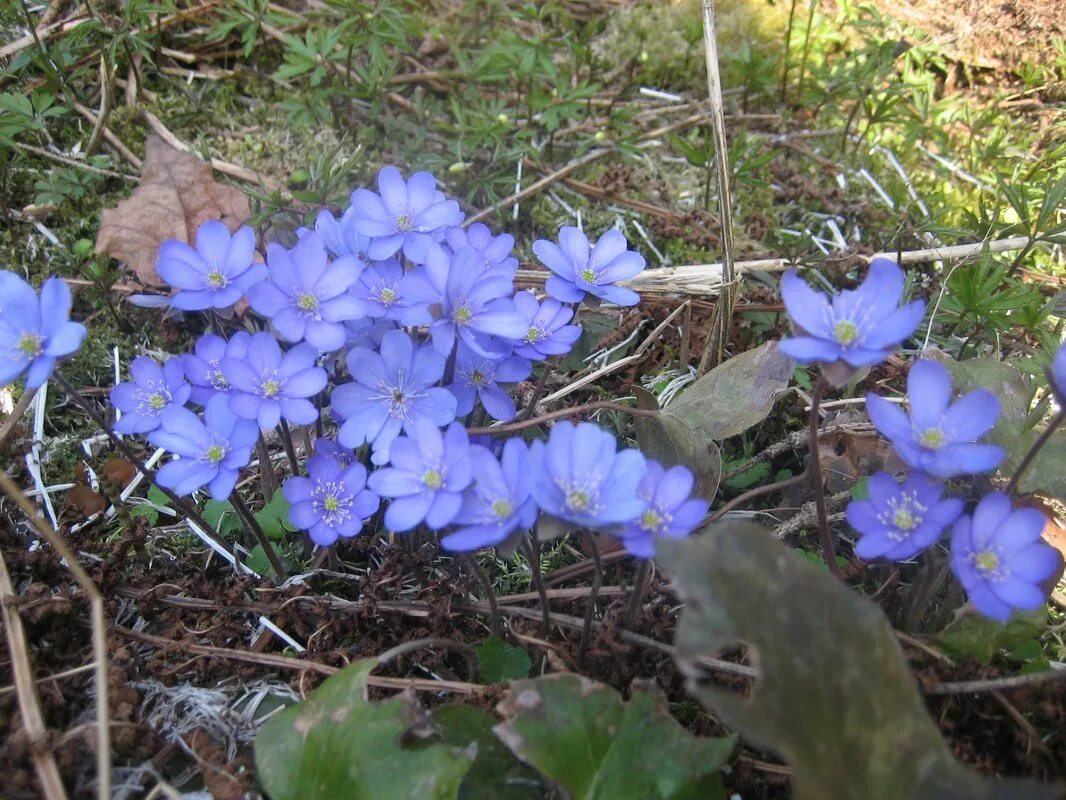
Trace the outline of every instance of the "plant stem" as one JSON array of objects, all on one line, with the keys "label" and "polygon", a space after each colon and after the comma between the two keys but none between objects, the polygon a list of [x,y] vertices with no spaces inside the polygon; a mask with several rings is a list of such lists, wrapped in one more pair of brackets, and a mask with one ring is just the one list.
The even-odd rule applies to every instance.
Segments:
[{"label": "plant stem", "polygon": [[540,599],[542,619],[540,634],[542,638],[547,637],[551,627],[551,622],[549,602],[541,570],[539,552],[539,544],[536,540],[522,536],[522,543],[523,550],[530,566],[533,583]]},{"label": "plant stem", "polygon": [[490,580],[474,556],[470,554],[464,554],[463,560],[467,567],[477,578],[481,584],[486,594],[486,598],[490,608],[490,631],[493,636],[498,635],[499,629],[499,615],[497,599]]},{"label": "plant stem", "polygon": [[269,540],[236,489],[230,494],[230,501],[240,517],[246,528],[253,536],[262,548],[272,568],[280,580],[284,581],[288,579],[288,574]]},{"label": "plant stem", "polygon": [[830,573],[840,579],[841,573],[836,562],[835,549],[828,521],[818,443],[819,407],[828,382],[821,375],[814,389],[811,403],[809,437],[809,476],[817,510],[821,548]]},{"label": "plant stem", "polygon": [[640,563],[635,576],[633,590],[624,616],[623,627],[631,629],[639,612],[650,574],[650,559],[640,559]]},{"label": "plant stem", "polygon": [[591,532],[586,535],[595,569],[588,597],[585,615],[578,649],[577,660],[579,665],[583,665],[587,653],[595,605],[602,582],[603,573],[601,559],[598,545],[595,540],[594,536]]},{"label": "plant stem", "polygon": [[218,536],[215,530],[204,518],[192,503],[157,482],[155,475],[132,450],[126,442],[118,437],[111,427],[66,378],[56,371],[52,377],[58,382],[65,392],[90,418],[110,440],[123,456],[153,485],[166,495],[173,505],[190,519],[221,548],[234,557],[234,564],[239,563],[232,548]]},{"label": "plant stem", "polygon": [[1056,429],[1066,421],[1066,408],[1063,408],[1052,420],[1030,448],[1013,474],[1005,491],[1008,496],[1015,493],[1022,478],[1027,470],[1031,465],[1040,449],[1048,442]]},{"label": "plant stem", "polygon": [[813,25],[814,16],[818,5],[817,0],[809,0],[809,9],[806,28],[804,34],[804,39],[799,68],[799,76],[796,100],[802,104],[805,75],[810,46],[810,41]]},{"label": "plant stem", "polygon": [[554,361],[546,361],[534,389],[526,406],[516,420],[521,422],[529,419],[534,412],[537,404],[543,395],[546,387],[546,382],[549,376],[554,370]]},{"label": "plant stem", "polygon": [[269,503],[276,491],[277,487],[276,477],[267,444],[261,430],[257,442],[257,449],[259,457],[260,467],[260,472],[264,502]]},{"label": "plant stem", "polygon": [[653,417],[660,415],[660,411],[656,409],[644,409],[636,408],[610,401],[596,401],[585,404],[557,410],[534,418],[500,425],[494,425],[483,427],[469,427],[467,430],[470,435],[484,434],[495,435],[510,433],[539,425],[557,419],[575,416],[600,410],[609,410],[627,414],[632,416]]},{"label": "plant stem", "polygon": [[300,470],[298,461],[295,450],[291,431],[286,420],[283,417],[280,421],[281,438],[294,476],[299,475]]},{"label": "plant stem", "polygon": [[797,4],[797,0],[791,0],[786,31],[783,55],[783,66],[781,79],[780,96],[780,102],[783,106],[786,102],[787,90],[787,79],[789,71],[790,49],[795,13]]}]

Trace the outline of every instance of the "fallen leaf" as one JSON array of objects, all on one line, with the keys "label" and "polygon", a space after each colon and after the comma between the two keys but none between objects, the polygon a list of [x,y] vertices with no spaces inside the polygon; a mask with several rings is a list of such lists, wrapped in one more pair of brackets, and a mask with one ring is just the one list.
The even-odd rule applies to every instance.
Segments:
[{"label": "fallen leaf", "polygon": [[194,241],[197,228],[206,220],[219,219],[234,231],[249,218],[248,200],[238,188],[214,181],[211,165],[195,156],[171,147],[156,135],[150,135],[147,140],[140,184],[131,196],[114,207],[104,210],[96,242],[96,253],[126,262],[143,284],[165,286],[155,267],[159,247],[165,240],[173,238],[188,243]]},{"label": "fallen leaf", "polygon": [[103,494],[93,491],[90,486],[82,484],[72,487],[66,496],[65,510],[75,511],[82,518],[87,518],[104,511],[107,505],[107,499]]}]

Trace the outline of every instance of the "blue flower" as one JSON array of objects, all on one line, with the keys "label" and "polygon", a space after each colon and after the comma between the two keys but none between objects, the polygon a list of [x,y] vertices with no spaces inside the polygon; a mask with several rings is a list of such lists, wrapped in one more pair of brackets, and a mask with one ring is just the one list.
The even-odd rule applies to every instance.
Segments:
[{"label": "blue flower", "polygon": [[592,529],[608,529],[634,520],[644,512],[647,503],[638,495],[638,486],[646,472],[646,463],[642,454],[634,448],[616,452],[616,440],[611,434],[592,423],[560,422],[553,427],[547,441],[535,441],[530,449],[530,466],[533,477],[532,492],[541,510],[548,514],[576,525]]},{"label": "blue flower", "polygon": [[879,472],[870,477],[868,484],[869,499],[851,501],[846,510],[847,521],[862,535],[855,548],[856,555],[864,559],[886,558],[892,560],[904,560],[912,558],[936,542],[944,531],[962,512],[964,504],[961,499],[953,497],[943,498],[943,486],[920,472],[911,472],[901,485],[887,472]]},{"label": "blue flower", "polygon": [[645,269],[645,259],[639,254],[628,249],[628,243],[624,235],[615,228],[604,233],[591,249],[589,239],[577,227],[565,226],[559,230],[559,245],[547,240],[536,240],[531,247],[542,263],[556,274],[545,282],[545,288],[550,295],[563,302],[578,303],[590,295],[620,306],[631,306],[639,303],[639,296],[635,291],[615,285],[620,281],[634,277]]},{"label": "blue flower", "polygon": [[362,305],[367,316],[372,318],[393,320],[403,325],[415,325],[428,324],[431,320],[426,303],[416,304],[407,296],[407,282],[403,268],[396,259],[389,259],[373,264],[361,273],[351,289],[351,293]]},{"label": "blue flower", "polygon": [[313,423],[318,418],[318,410],[309,399],[321,391],[327,383],[327,373],[315,364],[318,353],[309,344],[300,344],[283,354],[275,338],[269,332],[251,335],[244,358],[223,357],[220,363],[223,374],[234,390],[229,394],[230,409],[241,418],[256,420],[262,430],[274,430],[282,417],[293,424],[304,425]]},{"label": "blue flower", "polygon": [[156,475],[159,484],[184,497],[204,485],[215,500],[225,500],[233,490],[241,468],[248,464],[252,449],[258,437],[258,429],[253,421],[238,418],[229,408],[227,396],[219,394],[209,400],[202,419],[186,408],[171,407],[163,417],[161,426],[147,436],[152,444],[180,457],[164,465]]},{"label": "blue flower", "polygon": [[369,263],[367,252],[371,239],[358,233],[355,229],[355,210],[349,207],[338,221],[327,209],[322,209],[316,217],[315,230],[328,250],[334,257],[352,256],[364,265]]},{"label": "blue flower", "polygon": [[87,332],[84,326],[69,320],[72,299],[69,287],[59,278],[49,278],[42,286],[39,297],[29,284],[13,272],[0,270],[0,386],[7,386],[25,372],[27,389],[36,389],[48,380],[58,359],[75,353],[81,346]]},{"label": "blue flower", "polygon": [[516,309],[527,323],[527,331],[520,344],[515,348],[515,354],[539,361],[549,357],[568,353],[582,332],[581,326],[568,324],[575,313],[572,308],[553,298],[548,298],[539,303],[534,294],[528,291],[520,291],[515,294],[513,300]]},{"label": "blue flower", "polygon": [[537,507],[531,493],[528,446],[519,437],[506,440],[499,460],[486,448],[475,445],[470,447],[470,461],[473,469],[474,483],[465,491],[460,509],[453,521],[460,529],[441,538],[441,546],[450,551],[471,551],[501,544],[516,530],[530,529],[537,519]]},{"label": "blue flower", "polygon": [[460,511],[463,491],[469,486],[472,476],[470,453],[471,448],[465,429],[458,423],[452,423],[443,434],[437,426],[423,417],[414,423],[411,435],[397,438],[390,446],[390,466],[371,473],[368,483],[372,490],[391,500],[384,517],[385,527],[394,532],[407,532],[423,521],[431,529],[439,529],[449,524]]},{"label": "blue flower", "polygon": [[1066,405],[1066,364],[1066,344],[1061,345],[1052,360],[1049,371],[1049,379],[1059,399],[1060,405]]},{"label": "blue flower", "polygon": [[383,334],[379,353],[364,347],[355,347],[348,353],[347,366],[354,381],[335,387],[331,399],[332,409],[345,420],[338,433],[338,441],[345,446],[354,448],[370,441],[373,449],[372,461],[377,465],[389,461],[389,446],[401,431],[411,434],[417,421],[425,418],[440,428],[455,419],[456,400],[449,390],[434,386],[442,379],[446,360],[428,344],[416,348],[409,335],[400,329]]},{"label": "blue flower", "polygon": [[846,384],[857,368],[871,366],[883,361],[913,333],[924,313],[925,301],[917,300],[900,307],[904,285],[904,273],[895,263],[886,259],[875,259],[871,264],[867,277],[858,288],[837,293],[831,299],[812,289],[793,271],[786,272],[781,281],[781,294],[797,335],[780,341],[781,351],[803,364],[818,362],[830,368],[826,376],[836,387]]},{"label": "blue flower", "polygon": [[961,516],[955,524],[951,541],[951,566],[975,608],[984,615],[1001,622],[1007,622],[1013,610],[1033,610],[1046,605],[1051,579],[1062,571],[1062,556],[1041,538],[1046,521],[1042,513],[1032,508],[1013,509],[1010,498],[998,491],[986,495],[978,504],[972,516]]},{"label": "blue flower", "polygon": [[425,266],[408,274],[408,294],[415,299],[439,307],[437,318],[429,325],[433,344],[441,354],[447,356],[452,352],[457,335],[477,352],[490,357],[498,357],[511,349],[511,345],[493,337],[519,341],[529,329],[513,305],[513,281],[500,268],[482,269],[480,255],[473,248],[464,248],[451,257],[439,246],[428,248]]},{"label": "blue flower", "polygon": [[911,413],[909,418],[898,406],[870,392],[866,398],[867,412],[879,431],[892,442],[898,455],[910,467],[940,478],[993,471],[1005,457],[1005,449],[996,445],[975,443],[977,439],[992,429],[999,414],[999,401],[990,391],[979,389],[969,392],[951,404],[952,390],[949,372],[937,362],[923,359],[913,364],[908,375],[908,397]]},{"label": "blue flower", "polygon": [[217,220],[207,220],[197,229],[195,249],[176,239],[169,239],[161,245],[156,265],[160,277],[179,291],[169,299],[170,305],[177,309],[190,311],[233,306],[253,285],[265,278],[267,268],[254,262],[255,235],[251,228],[244,226],[231,235],[225,224]]},{"label": "blue flower", "polygon": [[332,459],[343,469],[356,460],[355,452],[350,448],[345,447],[330,439],[324,437],[320,437],[315,440],[314,447],[314,452],[316,456]]},{"label": "blue flower", "polygon": [[366,189],[359,189],[352,193],[351,206],[354,212],[354,227],[357,232],[372,239],[367,249],[368,256],[375,261],[390,257],[402,248],[405,256],[416,263],[422,263],[428,246],[443,239],[445,228],[461,224],[464,216],[457,202],[446,198],[436,190],[436,181],[428,172],[416,172],[406,183],[396,167],[386,166],[378,174],[379,194]]},{"label": "blue flower", "polygon": [[308,477],[295,476],[288,479],[283,486],[283,494],[290,504],[289,519],[298,529],[307,531],[316,545],[329,546],[339,538],[351,538],[362,530],[363,522],[378,509],[380,501],[378,496],[365,488],[367,476],[366,468],[357,461],[344,468],[333,458],[317,455],[307,461]]},{"label": "blue flower", "polygon": [[458,347],[455,365],[455,381],[448,388],[457,399],[456,416],[464,416],[472,411],[476,400],[480,400],[487,413],[494,419],[504,421],[512,419],[516,412],[514,401],[509,394],[500,387],[498,383],[515,383],[527,379],[531,372],[531,362],[526,358],[515,355],[501,359],[491,359],[478,354],[461,341]]},{"label": "blue flower", "polygon": [[163,412],[173,407],[183,407],[190,397],[192,388],[185,378],[184,371],[178,358],[171,358],[161,367],[150,357],[135,358],[130,367],[132,381],[119,383],[111,390],[110,397],[112,404],[124,414],[114,425],[115,431],[125,434],[145,434],[160,427]]},{"label": "blue flower", "polygon": [[474,223],[467,228],[453,227],[446,231],[445,240],[452,252],[456,253],[465,248],[472,248],[481,254],[483,269],[496,268],[513,278],[518,267],[518,260],[511,255],[515,242],[514,237],[509,234],[494,236],[489,228],[482,223]]},{"label": "blue flower", "polygon": [[345,343],[345,330],[342,322],[366,315],[364,307],[348,290],[358,277],[363,266],[352,256],[344,257],[330,263],[325,247],[317,233],[308,233],[298,241],[292,252],[277,244],[270,244],[267,251],[270,279],[257,284],[248,290],[248,301],[255,311],[270,319],[273,327],[284,340],[292,342],[306,341],[322,353],[340,349]]},{"label": "blue flower", "polygon": [[221,370],[221,360],[226,357],[242,360],[245,356],[250,338],[250,334],[244,331],[237,331],[228,341],[214,334],[204,334],[196,342],[193,353],[181,355],[181,361],[186,378],[192,385],[190,401],[204,406],[216,393],[228,393],[233,389]]},{"label": "blue flower", "polygon": [[709,503],[703,499],[691,497],[695,481],[692,472],[680,464],[665,470],[657,461],[646,459],[647,473],[637,486],[637,495],[646,505],[642,513],[627,524],[619,534],[623,544],[630,553],[638,557],[651,558],[655,555],[655,541],[659,537],[682,538],[687,536],[702,523],[709,509]]}]

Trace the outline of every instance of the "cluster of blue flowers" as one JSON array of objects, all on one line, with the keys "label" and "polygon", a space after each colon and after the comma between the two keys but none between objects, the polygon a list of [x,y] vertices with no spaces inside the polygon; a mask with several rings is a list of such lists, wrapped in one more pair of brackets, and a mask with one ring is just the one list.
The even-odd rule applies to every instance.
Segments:
[{"label": "cluster of blue flowers", "polygon": [[[872,475],[868,482],[868,499],[852,501],[845,512],[849,524],[861,535],[854,552],[863,559],[908,560],[937,543],[950,525],[951,566],[977,611],[1004,622],[1014,610],[1032,610],[1045,604],[1049,589],[1044,585],[1059,569],[1059,554],[1041,538],[1045,517],[1034,509],[1015,509],[1009,496],[993,491],[981,498],[971,514],[964,514],[965,504],[959,497],[945,496],[945,480],[995,471],[1007,455],[1002,447],[978,441],[994,427],[1000,412],[998,399],[988,390],[977,389],[955,399],[948,370],[938,362],[922,358],[910,367],[907,384],[909,415],[897,405],[873,393],[866,395],[866,410],[880,433],[891,442],[898,457],[910,470],[901,483],[885,471]],[[782,278],[782,295],[797,335],[782,341],[781,349],[801,363],[819,363],[827,380],[837,386],[847,382],[857,369],[882,362],[917,328],[925,308],[920,300],[901,306],[905,274],[894,262],[876,258],[863,284],[829,298],[813,290],[792,271]],[[1066,387],[1066,347],[1061,348],[1052,366],[1052,381],[1059,387]]]},{"label": "cluster of blue flowers", "polygon": [[[618,450],[614,436],[591,423],[558,423],[545,441],[471,439],[465,425],[479,419],[512,420],[517,412],[510,388],[531,376],[533,363],[566,354],[582,333],[574,318],[581,302],[635,305],[637,294],[616,284],[639,273],[646,263],[614,229],[592,244],[578,228],[562,228],[558,243],[537,240],[532,249],[552,272],[545,298],[515,288],[514,238],[477,223],[464,228],[460,205],[440,192],[432,175],[420,171],[407,179],[390,166],[379,173],[376,191],[357,189],[340,218],[325,209],[291,248],[269,243],[261,264],[250,227],[231,232],[217,220],[202,224],[192,245],[170,239],[160,248],[157,271],[176,290],[166,301],[179,311],[223,311],[245,297],[253,314],[227,339],[211,332],[200,337],[191,352],[163,362],[140,356],[130,365],[130,379],[111,390],[119,434],[139,435],[176,456],[159,469],[157,482],[181,496],[203,489],[216,500],[230,496],[261,435],[287,425],[337,424],[335,438],[319,437],[302,473],[291,476],[283,486],[292,522],[321,546],[356,535],[387,499],[383,520],[389,530],[402,533],[422,526],[442,533],[443,547],[460,552],[499,544],[518,532],[533,529],[541,512],[580,527],[618,535],[634,555],[651,557],[656,536],[687,536],[705,517],[709,503],[690,497],[694,477],[683,467],[665,469],[633,449]],[[26,371],[31,386],[46,380],[56,359],[77,349],[86,330],[69,321],[70,293],[63,281],[48,281],[39,298],[24,281],[4,272],[0,292],[16,301],[0,313],[0,346],[5,346],[4,383]]]}]

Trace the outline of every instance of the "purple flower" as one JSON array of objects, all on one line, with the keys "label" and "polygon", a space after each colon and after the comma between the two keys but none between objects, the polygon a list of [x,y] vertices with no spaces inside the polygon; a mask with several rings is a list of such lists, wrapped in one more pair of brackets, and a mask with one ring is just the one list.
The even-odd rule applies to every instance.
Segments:
[{"label": "purple flower", "polygon": [[528,447],[519,437],[506,440],[499,460],[488,449],[475,445],[470,447],[470,461],[473,469],[474,483],[464,493],[461,507],[453,522],[463,527],[441,539],[442,547],[452,551],[470,551],[501,544],[516,530],[532,528],[537,516],[537,506],[531,494]]},{"label": "purple flower", "polygon": [[852,501],[846,509],[847,520],[862,536],[855,548],[856,555],[864,559],[886,558],[892,560],[910,559],[936,542],[946,527],[956,520],[963,509],[963,500],[953,497],[943,498],[943,486],[920,472],[911,472],[901,485],[887,472],[879,472],[870,477],[868,484],[869,499]]},{"label": "purple flower", "polygon": [[695,483],[692,472],[680,464],[665,470],[657,461],[646,459],[647,473],[637,486],[637,495],[646,505],[642,513],[627,524],[619,534],[627,550],[635,556],[646,558],[655,557],[655,540],[660,537],[681,538],[688,536],[706,517],[710,504],[703,499],[690,497]]},{"label": "purple flower", "polygon": [[489,228],[482,223],[474,223],[467,228],[455,227],[446,230],[445,239],[452,252],[456,253],[465,248],[474,248],[481,256],[484,269],[497,268],[506,273],[513,279],[518,266],[518,260],[511,255],[515,242],[514,237],[509,234],[494,236]]},{"label": "purple flower", "polygon": [[430,326],[433,344],[441,354],[447,356],[452,352],[457,335],[478,352],[486,356],[497,357],[510,350],[510,345],[493,339],[497,337],[519,341],[529,328],[515,308],[512,297],[513,283],[506,273],[496,268],[486,270],[482,268],[480,255],[471,248],[464,248],[451,257],[439,246],[428,248],[425,267],[408,274],[408,291],[414,299],[439,306],[439,313]]},{"label": "purple flower", "polygon": [[396,323],[390,320],[374,319],[370,317],[366,317],[345,323],[346,333],[346,346],[350,348],[361,347],[378,350],[385,334],[398,328]]},{"label": "purple flower", "polygon": [[329,546],[339,538],[350,538],[360,533],[364,521],[378,509],[380,501],[378,496],[365,488],[367,476],[366,468],[360,463],[356,462],[344,467],[332,458],[315,455],[307,461],[308,477],[295,476],[288,479],[283,486],[283,494],[290,504],[289,519],[297,528],[307,531],[316,545]]},{"label": "purple flower", "polygon": [[896,405],[872,393],[866,396],[867,412],[879,431],[892,442],[898,455],[910,467],[940,478],[948,478],[966,474],[978,474],[994,470],[1005,457],[1005,450],[997,445],[981,444],[975,442],[993,427],[999,414],[999,401],[990,391],[979,389],[970,392],[951,403],[952,389],[949,374],[943,366],[931,360],[923,359],[914,363],[908,375],[908,396],[911,412],[910,418]]},{"label": "purple flower", "polygon": [[895,263],[886,259],[875,259],[871,264],[867,277],[858,288],[837,293],[831,299],[812,289],[793,271],[786,272],[781,281],[781,294],[797,335],[780,341],[780,351],[802,363],[821,362],[824,369],[832,367],[826,377],[837,387],[846,384],[857,368],[871,366],[884,360],[912,334],[924,314],[925,301],[917,300],[900,307],[904,285],[904,273]]},{"label": "purple flower", "polygon": [[1066,398],[1066,344],[1061,345],[1052,360],[1049,371],[1049,379],[1059,399],[1061,405],[1063,405],[1063,398]]},{"label": "purple flower", "polygon": [[353,450],[324,437],[315,439],[314,448],[315,455],[321,457],[330,459],[334,461],[343,469],[356,460],[355,454]]},{"label": "purple flower", "polygon": [[346,366],[355,381],[335,387],[331,397],[331,408],[345,420],[338,433],[338,440],[343,446],[355,448],[366,442],[372,443],[374,464],[383,464],[389,460],[389,446],[401,431],[411,434],[417,421],[425,418],[440,428],[455,419],[455,397],[448,390],[434,386],[442,378],[446,360],[428,344],[416,348],[408,334],[400,329],[384,333],[379,353],[364,347],[354,347],[348,354]]},{"label": "purple flower", "polygon": [[532,492],[541,510],[557,518],[591,529],[602,529],[626,523],[639,517],[645,509],[647,503],[638,496],[638,486],[647,471],[644,455],[633,448],[616,452],[616,438],[593,423],[560,422],[553,427],[547,441],[535,441],[530,449],[530,466],[533,477]]},{"label": "purple flower", "polygon": [[255,234],[251,228],[244,226],[231,235],[225,224],[217,220],[207,220],[197,229],[195,249],[176,239],[169,239],[161,245],[156,267],[161,279],[180,290],[169,299],[170,306],[182,310],[198,310],[231,307],[254,285],[265,278],[266,269],[263,265],[254,263]]},{"label": "purple flower", "polygon": [[463,416],[472,412],[476,400],[480,400],[487,413],[494,419],[504,421],[512,419],[516,412],[514,401],[498,384],[519,382],[528,378],[531,372],[531,362],[525,357],[514,355],[500,360],[483,357],[460,340],[455,365],[455,382],[448,387],[457,400],[456,415]]},{"label": "purple flower", "polygon": [[159,484],[181,496],[188,495],[205,484],[211,496],[218,501],[228,497],[234,489],[240,470],[249,463],[252,448],[258,438],[258,429],[253,421],[238,418],[229,408],[227,396],[219,394],[209,400],[202,419],[186,408],[171,407],[163,417],[161,426],[148,435],[149,442],[181,457],[164,465],[157,474]]},{"label": "purple flower", "polygon": [[955,523],[951,543],[951,566],[974,606],[983,615],[1005,623],[1014,609],[1026,611],[1040,608],[1046,603],[1049,591],[1042,585],[1062,569],[1062,556],[1041,538],[1047,519],[1038,511],[1031,508],[1013,509],[1010,498],[998,491],[986,495],[978,504],[972,516],[963,516]]},{"label": "purple flower", "polygon": [[282,417],[293,424],[305,425],[313,423],[318,418],[318,411],[308,398],[320,392],[327,384],[327,375],[324,369],[314,365],[318,354],[310,344],[300,344],[283,354],[277,340],[270,333],[256,333],[250,337],[245,356],[240,359],[229,357],[222,358],[220,364],[224,376],[234,389],[229,396],[230,409],[241,418],[256,420],[262,430],[270,430],[276,427]]},{"label": "purple flower", "polygon": [[590,251],[590,241],[577,227],[565,226],[559,230],[559,245],[547,240],[536,240],[531,247],[537,256],[555,275],[546,281],[545,288],[550,295],[563,302],[578,303],[591,295],[620,306],[632,306],[639,302],[639,294],[629,289],[617,286],[617,282],[634,277],[645,268],[645,259],[639,254],[628,249],[628,243],[624,235],[615,228],[604,233]]},{"label": "purple flower", "polygon": [[220,365],[223,358],[228,357],[240,360],[244,358],[251,335],[244,331],[237,331],[228,342],[221,337],[213,334],[204,334],[197,341],[193,353],[181,355],[181,361],[186,378],[192,385],[190,401],[204,406],[216,393],[229,393],[232,387],[223,374]]},{"label": "purple flower", "polygon": [[513,300],[516,309],[527,322],[527,330],[521,344],[515,348],[515,353],[530,359],[540,361],[552,356],[565,354],[569,352],[573,344],[580,336],[582,331],[581,326],[568,324],[574,313],[573,309],[552,298],[547,298],[542,302],[538,302],[534,294],[528,291],[520,291],[515,294]]},{"label": "purple flower", "polygon": [[458,423],[452,423],[444,433],[430,420],[422,418],[414,423],[411,435],[397,438],[390,446],[390,466],[373,472],[368,482],[371,489],[384,497],[392,498],[384,517],[385,527],[394,532],[408,531],[423,521],[431,529],[439,529],[449,524],[457,515],[462,505],[462,493],[471,482],[472,472],[470,452],[471,448],[465,429]]},{"label": "purple flower", "polygon": [[404,269],[396,259],[388,259],[373,264],[361,273],[351,290],[351,294],[361,303],[367,316],[372,318],[393,320],[403,325],[414,325],[427,324],[432,320],[429,316],[426,303],[416,304],[407,296],[407,283]]},{"label": "purple flower", "polygon": [[363,266],[353,257],[347,256],[330,263],[325,247],[317,233],[309,233],[300,239],[291,251],[277,244],[270,244],[267,251],[270,279],[253,286],[248,292],[249,303],[256,312],[271,319],[273,327],[283,339],[293,342],[306,341],[322,353],[340,349],[345,343],[344,321],[365,315],[363,305],[347,291],[358,277]]},{"label": "purple flower", "polygon": [[159,427],[164,412],[171,407],[183,407],[190,397],[192,388],[186,379],[179,358],[171,358],[161,367],[150,357],[135,358],[130,367],[132,381],[119,383],[110,391],[110,398],[113,405],[123,413],[114,426],[115,431],[125,434],[145,434]]},{"label": "purple flower", "polygon": [[422,263],[429,245],[443,238],[444,228],[461,224],[464,215],[456,201],[446,199],[436,188],[436,180],[428,172],[416,172],[406,183],[396,167],[385,166],[378,175],[379,194],[366,189],[357,189],[351,196],[351,207],[354,212],[354,228],[360,234],[373,238],[366,252],[372,260],[380,260],[390,257],[402,248],[405,255],[416,263]]},{"label": "purple flower", "polygon": [[371,240],[355,231],[355,211],[350,206],[338,221],[328,209],[322,209],[316,217],[315,230],[328,250],[334,257],[353,256],[365,266],[368,262],[367,250]]},{"label": "purple flower", "polygon": [[42,286],[39,297],[30,285],[14,272],[0,270],[0,386],[7,386],[25,372],[27,389],[37,388],[48,380],[58,359],[75,353],[81,346],[87,332],[84,326],[69,320],[72,301],[70,289],[64,281],[55,277],[49,278]]}]

